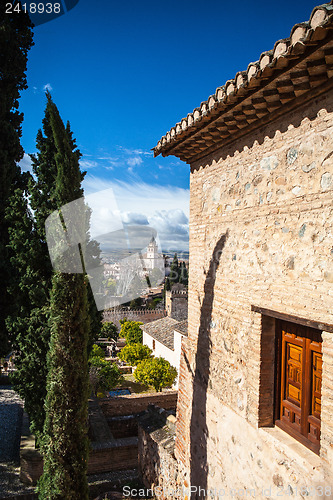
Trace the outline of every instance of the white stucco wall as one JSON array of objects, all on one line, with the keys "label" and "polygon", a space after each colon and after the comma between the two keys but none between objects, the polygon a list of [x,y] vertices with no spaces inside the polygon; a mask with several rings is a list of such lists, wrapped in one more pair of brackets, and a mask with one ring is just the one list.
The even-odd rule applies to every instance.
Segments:
[{"label": "white stucco wall", "polygon": [[[174,350],[170,349],[160,342],[152,337],[147,333],[143,329],[143,343],[153,350],[153,355],[156,357],[162,357],[168,361],[173,366],[177,369],[177,373],[179,374],[179,370],[181,349],[181,339],[183,336],[178,332],[174,331]],[[174,388],[178,388],[178,375],[173,386]],[[153,340],[155,340],[155,349],[153,349]]]}]

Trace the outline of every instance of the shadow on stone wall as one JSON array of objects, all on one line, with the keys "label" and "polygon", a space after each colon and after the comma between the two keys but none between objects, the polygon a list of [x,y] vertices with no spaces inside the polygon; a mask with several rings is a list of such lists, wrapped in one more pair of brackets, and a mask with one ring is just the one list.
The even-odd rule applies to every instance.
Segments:
[{"label": "shadow on stone wall", "polygon": [[[200,318],[200,323],[196,356],[195,372],[193,382],[192,412],[190,425],[191,445],[190,449],[191,463],[191,487],[197,487],[198,492],[199,487],[203,490],[207,490],[207,477],[208,473],[207,454],[207,443],[208,431],[206,417],[206,408],[207,392],[210,370],[211,334],[210,336],[213,303],[214,299],[214,289],[217,272],[228,235],[228,231],[220,237],[213,251],[205,281],[204,288],[204,297],[201,305]],[[192,493],[191,498],[199,498],[198,493]]]}]

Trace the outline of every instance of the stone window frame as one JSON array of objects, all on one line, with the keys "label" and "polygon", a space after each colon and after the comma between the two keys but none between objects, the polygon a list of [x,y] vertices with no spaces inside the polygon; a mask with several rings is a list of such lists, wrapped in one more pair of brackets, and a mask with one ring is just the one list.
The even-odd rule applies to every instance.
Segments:
[{"label": "stone window frame", "polygon": [[[322,382],[321,433],[319,456],[327,461],[332,461],[333,457],[333,431],[332,406],[331,402],[333,394],[333,324],[324,323],[317,321],[313,321],[300,317],[287,314],[253,305],[251,305],[251,311],[260,314],[261,329],[260,342],[260,361],[259,384],[259,392],[257,422],[258,428],[276,430],[280,430],[275,424],[275,404],[276,396],[275,391],[276,357],[276,320],[279,319],[311,327],[321,331],[322,335],[322,347],[323,359]],[[299,442],[299,446],[306,451],[309,459],[317,455],[304,445]],[[288,441],[291,436],[283,431],[275,435],[282,438],[286,436]]]}]

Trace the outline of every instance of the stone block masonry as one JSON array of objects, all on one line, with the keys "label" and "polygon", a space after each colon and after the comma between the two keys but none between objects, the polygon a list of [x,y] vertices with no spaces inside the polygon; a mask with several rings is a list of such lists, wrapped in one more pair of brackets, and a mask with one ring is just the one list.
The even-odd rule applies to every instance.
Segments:
[{"label": "stone block masonry", "polygon": [[[94,399],[89,400],[89,436],[91,440],[91,446],[88,465],[88,474],[98,474],[111,471],[136,469],[138,465],[138,437],[134,436],[116,438],[112,433],[112,423],[117,417],[141,413],[146,410],[150,404],[156,404],[168,410],[176,410],[178,391],[164,391],[160,393],[133,394],[129,396],[125,396],[100,400]],[[20,460],[21,464],[20,475],[21,481],[27,484],[35,484],[41,475],[43,468],[42,456],[35,448],[35,441],[29,430],[28,418],[25,414],[21,443]],[[116,423],[116,433],[121,431],[120,422]],[[133,423],[128,433],[134,428]]]},{"label": "stone block masonry", "polygon": [[104,311],[103,316],[103,321],[112,322],[116,325],[119,332],[121,327],[120,320],[127,318],[128,321],[136,321],[144,323],[148,323],[164,317],[166,316],[166,311],[158,309],[154,310],[155,309],[148,310],[140,309],[136,310],[118,309],[112,309]]},{"label": "stone block masonry", "polygon": [[333,238],[332,233],[333,211],[333,12],[331,2],[314,8],[308,22],[294,25],[289,38],[278,40],[271,51],[263,52],[257,62],[249,64],[247,71],[241,71],[167,132],[154,149],[155,154],[174,155],[190,164],[190,261],[188,338],[183,340],[180,373],[175,446],[174,454],[185,485],[188,481],[197,491],[190,498],[203,498],[211,490],[219,497],[300,498],[333,498],[333,352],[332,348],[333,330]]},{"label": "stone block masonry", "polygon": [[138,450],[139,462],[139,473],[145,486],[158,498],[162,500],[170,500],[179,499],[184,497],[183,483],[184,483],[184,476],[181,464],[177,462],[174,456],[175,430],[175,417],[168,412],[160,408],[150,406],[147,412],[139,418]]},{"label": "stone block masonry", "polygon": [[[191,166],[190,239],[189,334],[182,349],[175,456],[192,478],[201,478],[208,488],[219,487],[244,493],[248,489],[258,492],[271,488],[276,494],[289,492],[295,496],[306,488],[319,497],[321,486],[333,489],[332,463],[333,459],[332,382],[332,332],[323,331],[323,358],[320,456],[318,456],[274,425],[273,410],[274,405],[275,319],[256,312],[252,306],[282,313],[323,325],[333,325],[333,242],[332,233],[333,211],[333,94],[331,90],[264,127],[253,132]],[[224,243],[214,256],[217,243],[224,234]],[[219,262],[212,273],[212,258]]]},{"label": "stone block masonry", "polygon": [[136,414],[146,410],[150,404],[154,404],[168,410],[172,409],[176,409],[178,395],[178,391],[170,390],[169,390],[158,393],[151,393],[133,394],[126,396],[121,396],[114,398],[107,398],[99,400],[99,405],[106,418],[111,417]]}]

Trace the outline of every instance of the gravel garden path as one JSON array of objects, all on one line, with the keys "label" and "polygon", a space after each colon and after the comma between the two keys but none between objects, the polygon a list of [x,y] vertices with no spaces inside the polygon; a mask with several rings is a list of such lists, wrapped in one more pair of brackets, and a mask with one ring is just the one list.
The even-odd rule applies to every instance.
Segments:
[{"label": "gravel garden path", "polygon": [[8,497],[14,494],[33,492],[33,488],[28,488],[19,481],[19,453],[21,429],[23,410],[23,402],[16,392],[9,386],[0,386],[0,499]]}]

